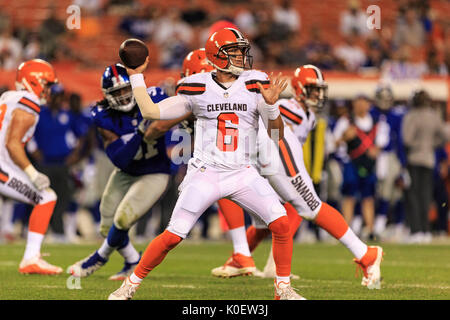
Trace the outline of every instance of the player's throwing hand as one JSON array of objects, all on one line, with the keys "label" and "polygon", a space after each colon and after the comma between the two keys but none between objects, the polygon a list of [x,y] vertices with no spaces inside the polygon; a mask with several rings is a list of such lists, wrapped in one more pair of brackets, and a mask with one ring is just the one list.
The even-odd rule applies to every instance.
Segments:
[{"label": "player's throwing hand", "polygon": [[277,76],[273,77],[273,73],[271,73],[269,78],[270,82],[269,86],[265,89],[264,88],[260,82],[256,82],[262,95],[264,99],[267,104],[271,105],[275,104],[278,99],[282,91],[286,89],[287,85],[288,85],[287,78],[280,73]]},{"label": "player's throwing hand", "polygon": [[146,70],[150,60],[148,56],[147,57],[145,61],[142,65],[139,66],[134,69],[129,68],[125,66],[125,68],[127,72],[130,76],[134,74],[142,73]]}]

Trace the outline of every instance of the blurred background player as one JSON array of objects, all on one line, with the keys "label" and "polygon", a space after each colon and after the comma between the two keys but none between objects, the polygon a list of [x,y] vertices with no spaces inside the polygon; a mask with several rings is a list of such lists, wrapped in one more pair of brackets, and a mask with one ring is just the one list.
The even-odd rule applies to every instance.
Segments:
[{"label": "blurred background player", "polygon": [[342,145],[346,147],[347,160],[344,163],[342,193],[343,193],[342,212],[347,222],[351,224],[353,220],[356,203],[360,200],[364,226],[361,232],[361,236],[365,239],[376,240],[374,232],[375,206],[375,198],[377,178],[376,173],[376,160],[381,150],[389,143],[389,127],[385,119],[375,118],[370,112],[371,100],[366,94],[359,94],[353,102],[353,108],[349,117],[341,117],[337,123],[334,132],[337,146]]},{"label": "blurred background player", "polygon": [[162,262],[167,253],[185,238],[197,220],[210,205],[224,197],[237,201],[268,224],[274,238],[274,256],[277,267],[277,276],[274,282],[275,297],[279,299],[305,299],[294,291],[290,285],[290,264],[292,252],[288,234],[289,227],[285,211],[279,202],[276,194],[270,186],[250,164],[255,155],[256,137],[253,130],[258,127],[259,116],[266,118],[264,124],[272,138],[278,140],[282,135],[283,124],[278,109],[272,107],[287,84],[285,79],[279,76],[270,80],[265,73],[251,70],[250,44],[237,29],[226,28],[216,32],[207,41],[205,47],[207,58],[218,71],[191,75],[179,86],[178,95],[155,104],[143,94],[142,89],[146,86],[142,74],[148,64],[148,57],[146,63],[135,70],[127,69],[130,74],[134,94],[145,118],[154,119],[171,119],[192,111],[196,117],[196,136],[194,156],[189,163],[188,172],[180,188],[180,194],[168,228],[150,243],[136,269],[109,298],[114,300],[131,299],[142,281],[149,272]]},{"label": "blurred background player", "polygon": [[[105,99],[99,102],[91,111],[92,117],[104,144],[104,148],[110,160],[116,167],[111,174],[102,196],[100,207],[101,220],[100,225],[100,233],[105,239],[101,247],[88,257],[68,267],[67,272],[78,277],[84,277],[88,276],[97,270],[107,262],[110,255],[116,250],[125,258],[125,265],[121,271],[110,277],[110,280],[123,280],[133,269],[141,257],[129,240],[129,230],[134,223],[151,209],[154,204],[158,201],[166,189],[169,181],[170,161],[166,153],[165,132],[185,118],[167,121],[151,121],[143,119],[132,93],[129,77],[124,67],[120,63],[106,67],[101,79],[103,93]],[[159,87],[148,87],[147,93],[155,103],[168,97]]]},{"label": "blurred background player", "polygon": [[67,109],[65,105],[65,90],[61,84],[56,84],[51,87],[48,103],[41,106],[41,111],[39,121],[36,127],[35,133],[27,149],[39,170],[49,177],[51,182],[51,187],[57,195],[58,199],[50,224],[51,233],[49,235],[52,241],[58,243],[66,243],[74,240],[74,232],[68,232],[68,218],[73,218],[74,214],[68,214],[70,204],[74,201],[75,185],[74,180],[72,176],[71,169],[82,160],[82,149],[87,138],[87,127],[81,124],[72,110]]},{"label": "blurred background player", "polygon": [[53,67],[45,61],[36,59],[24,62],[17,68],[16,85],[17,91],[7,91],[0,98],[0,193],[4,196],[34,206],[29,221],[26,247],[24,255],[19,267],[19,272],[26,274],[61,274],[62,268],[50,264],[41,258],[40,248],[56,203],[57,197],[54,191],[50,188],[50,181],[48,177],[35,169],[28,158],[25,151],[24,146],[33,136],[39,117],[40,105],[47,102],[50,86],[57,81]]},{"label": "blurred background player", "polygon": [[[381,238],[386,236],[386,229],[391,209],[396,208],[399,212],[403,207],[403,189],[408,186],[409,180],[408,173],[406,167],[406,158],[401,131],[401,125],[403,117],[406,111],[404,107],[396,107],[394,97],[391,86],[387,84],[382,84],[376,89],[374,102],[370,110],[370,112],[376,122],[381,121],[386,122],[389,127],[389,140],[385,147],[381,149],[376,161],[376,171],[377,181],[375,199],[376,214],[374,224],[374,233],[377,238]],[[401,211],[396,214],[401,216]],[[403,181],[400,185],[399,180]]]},{"label": "blurred background player", "polygon": [[428,216],[433,198],[433,185],[434,171],[440,158],[435,155],[443,145],[450,140],[450,128],[449,124],[444,122],[438,110],[434,109],[431,98],[426,90],[421,89],[413,93],[411,104],[411,109],[405,114],[402,129],[407,158],[407,167],[411,180],[411,184],[406,193],[407,205],[407,220],[410,230],[409,243],[426,243],[431,241],[431,228]]},{"label": "blurred background player", "polygon": [[[300,216],[315,223],[337,239],[349,249],[355,257],[355,262],[363,269],[364,273],[362,284],[370,289],[380,289],[380,267],[383,251],[381,247],[369,247],[360,240],[349,227],[340,213],[317,196],[312,180],[305,168],[302,149],[302,145],[306,140],[309,133],[316,125],[315,111],[322,109],[327,96],[327,85],[320,70],[312,65],[305,65],[296,69],[291,81],[292,86],[295,92],[295,97],[290,99],[280,99],[276,104],[279,108],[285,122],[284,137],[278,144],[278,154],[276,147],[266,135],[264,130],[260,130],[258,135],[259,169],[261,175],[267,178],[271,185],[281,198],[293,206]],[[252,250],[267,234],[266,228],[261,221],[255,220],[255,227],[258,231],[249,234],[248,242],[252,244]],[[296,229],[290,231],[291,237],[294,235],[300,223],[300,219],[290,224]],[[213,275],[217,275],[228,269],[219,267],[213,270]],[[225,267],[230,263],[228,259]],[[296,129],[291,129],[294,125]]]}]

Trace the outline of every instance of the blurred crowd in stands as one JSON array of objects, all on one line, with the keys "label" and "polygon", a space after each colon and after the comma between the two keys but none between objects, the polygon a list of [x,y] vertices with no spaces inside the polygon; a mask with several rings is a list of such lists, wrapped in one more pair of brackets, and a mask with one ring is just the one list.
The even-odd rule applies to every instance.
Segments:
[{"label": "blurred crowd in stands", "polygon": [[[325,111],[319,115],[318,124],[304,147],[307,168],[322,199],[339,208],[354,230],[365,239],[376,241],[391,241],[403,243],[428,243],[434,238],[449,236],[448,191],[450,184],[449,163],[445,145],[449,140],[449,132],[445,122],[445,105],[432,100],[426,91],[416,92],[409,101],[401,101],[381,90],[374,95],[374,100],[362,94],[350,100],[329,100]],[[276,5],[264,0],[220,1],[220,9],[210,13],[195,0],[189,0],[186,8],[159,9],[156,5],[142,6],[132,0],[73,0],[87,14],[83,19],[85,33],[99,34],[104,26],[99,26],[96,19],[105,15],[119,15],[119,24],[107,27],[126,37],[134,37],[157,44],[159,68],[179,70],[186,54],[205,43],[211,23],[225,19],[238,26],[250,40],[256,65],[268,70],[282,67],[293,68],[306,63],[313,64],[324,70],[359,72],[375,71],[392,79],[417,78],[428,74],[447,76],[450,65],[450,19],[441,12],[431,11],[428,1],[397,1],[397,17],[393,25],[384,24],[380,30],[369,30],[366,24],[367,14],[358,1],[348,1],[348,9],[340,13],[340,25],[336,27],[336,38],[343,39],[332,44],[326,40],[320,25],[314,25],[308,30],[302,29],[302,16],[308,12],[294,8],[294,1],[282,0]],[[49,240],[61,243],[79,242],[81,238],[98,240],[99,200],[113,166],[104,154],[89,115],[89,108],[82,105],[80,94],[65,90],[63,78],[61,84],[52,88],[52,98],[48,106],[43,107],[35,138],[26,147],[37,168],[50,177],[53,188],[58,195],[58,205],[52,218]],[[69,45],[72,35],[53,11],[35,31],[22,29],[0,12],[0,69],[14,70],[21,61],[38,57],[52,62],[68,58],[91,64],[96,62],[82,60],[81,52],[73,52]],[[169,193],[136,225],[136,239],[147,240],[165,230],[177,192]],[[0,221],[0,238],[9,241],[22,237],[30,210],[27,206],[4,199]],[[347,127],[365,126],[369,114],[380,137],[385,126],[388,137],[373,139],[364,161],[356,160],[347,152],[348,142],[358,132]],[[205,239],[222,239],[226,230],[214,206],[202,218],[192,232]],[[295,238],[300,242],[327,241],[330,237],[305,220]],[[173,179],[175,184],[180,183],[185,173],[185,166],[174,166]]]},{"label": "blurred crowd in stands", "polygon": [[[158,67],[165,69],[179,69],[185,55],[192,50],[203,46],[211,25],[220,20],[227,20],[238,26],[250,40],[256,66],[266,69],[295,66],[306,63],[311,63],[325,70],[336,70],[354,72],[381,72],[389,74],[394,78],[407,77],[419,77],[425,74],[447,75],[450,65],[450,13],[433,10],[429,0],[403,0],[395,2],[396,10],[395,19],[387,19],[381,2],[380,29],[368,29],[367,22],[369,15],[359,0],[345,0],[348,8],[339,12],[329,7],[330,15],[339,15],[338,25],[333,28],[333,35],[319,22],[302,25],[305,15],[312,14],[308,7],[301,7],[292,0],[271,1],[267,0],[237,0],[215,1],[215,10],[206,9],[199,0],[189,0],[182,6],[161,6],[156,3],[144,5],[145,1],[129,0],[73,0],[73,4],[81,8],[81,29],[71,31],[66,28],[66,22],[53,8],[37,29],[30,30],[17,24],[4,14],[0,14],[0,68],[14,69],[21,60],[38,57],[51,61],[62,59],[74,59],[89,65],[96,64],[71,48],[70,43],[77,38],[87,38],[91,43],[106,41],[104,36],[113,31],[119,38],[136,37],[154,45]],[[106,16],[118,16],[115,25],[102,26],[100,19]]]}]

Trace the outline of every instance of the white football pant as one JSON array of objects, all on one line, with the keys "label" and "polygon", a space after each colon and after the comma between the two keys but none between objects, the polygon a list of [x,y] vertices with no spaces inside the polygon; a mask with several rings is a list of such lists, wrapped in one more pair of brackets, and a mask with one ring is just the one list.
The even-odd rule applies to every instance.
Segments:
[{"label": "white football pant", "polygon": [[259,175],[258,171],[253,166],[247,166],[241,169],[235,170],[230,170],[220,169],[206,164],[198,159],[193,158],[189,161],[187,174],[179,188],[180,194],[170,220],[167,230],[185,239],[198,219],[208,207],[218,200],[223,198],[227,198],[235,202],[252,215],[258,217],[267,226],[272,222],[281,217],[286,215],[286,211],[280,202],[278,196],[266,179]]}]

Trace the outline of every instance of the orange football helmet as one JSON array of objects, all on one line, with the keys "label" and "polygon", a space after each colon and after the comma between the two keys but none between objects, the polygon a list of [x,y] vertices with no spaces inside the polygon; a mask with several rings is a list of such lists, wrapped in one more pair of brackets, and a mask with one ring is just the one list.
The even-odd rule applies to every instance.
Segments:
[{"label": "orange football helmet", "polygon": [[182,78],[198,73],[207,72],[214,70],[214,67],[207,62],[206,55],[204,47],[196,50],[191,51],[186,57],[183,62],[182,68],[181,77]]},{"label": "orange football helmet", "polygon": [[238,29],[238,27],[233,23],[227,20],[220,20],[218,21],[217,21],[211,25],[208,31],[208,35],[210,36],[217,31],[224,28],[229,28]]},{"label": "orange football helmet", "polygon": [[327,95],[328,85],[324,80],[323,74],[320,69],[313,65],[303,65],[295,70],[294,75],[291,79],[291,84],[297,98],[304,103],[309,107],[322,108],[324,104],[327,99]]},{"label": "orange football helmet", "polygon": [[20,64],[17,70],[16,77],[16,86],[17,90],[26,90],[30,92],[35,94],[41,101],[42,104],[46,103],[49,93],[49,89],[51,85],[58,82],[55,73],[54,69],[51,64],[43,60],[39,59],[35,59],[27,61]]},{"label": "orange football helmet", "polygon": [[[240,75],[243,71],[252,67],[252,56],[249,55],[250,45],[248,41],[239,30],[231,28],[223,28],[213,33],[207,40],[205,47],[206,56],[208,60],[216,69],[236,75]],[[229,49],[238,49],[241,54],[230,54]]]}]

